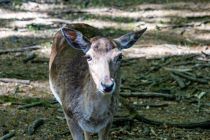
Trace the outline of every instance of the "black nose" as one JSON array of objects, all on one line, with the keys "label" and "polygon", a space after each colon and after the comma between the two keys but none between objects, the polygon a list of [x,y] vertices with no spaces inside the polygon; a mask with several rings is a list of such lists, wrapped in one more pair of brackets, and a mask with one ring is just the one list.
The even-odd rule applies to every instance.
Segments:
[{"label": "black nose", "polygon": [[111,85],[107,85],[102,83],[100,84],[102,85],[105,92],[111,92],[114,86],[114,82],[113,81]]}]

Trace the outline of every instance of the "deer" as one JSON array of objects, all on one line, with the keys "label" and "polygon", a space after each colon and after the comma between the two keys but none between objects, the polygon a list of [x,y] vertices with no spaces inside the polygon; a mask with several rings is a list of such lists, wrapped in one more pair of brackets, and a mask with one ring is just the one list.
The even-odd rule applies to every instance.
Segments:
[{"label": "deer", "polygon": [[136,31],[130,32],[117,38],[113,39],[99,35],[100,31],[99,29],[87,24],[79,23],[65,25],[55,34],[52,45],[49,63],[49,80],[50,88],[54,96],[61,106],[73,140],[88,140],[92,139],[92,134],[97,132],[99,140],[109,140],[109,131],[111,127],[114,115],[117,109],[119,92],[120,82],[120,66],[122,58],[122,53],[123,49],[127,49],[133,46],[135,42],[139,39],[146,30],[146,28]]}]

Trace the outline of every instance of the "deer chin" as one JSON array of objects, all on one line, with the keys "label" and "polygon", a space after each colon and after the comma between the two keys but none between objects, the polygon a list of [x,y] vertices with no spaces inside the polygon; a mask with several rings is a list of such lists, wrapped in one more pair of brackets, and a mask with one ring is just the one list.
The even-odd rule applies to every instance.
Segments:
[{"label": "deer chin", "polygon": [[116,88],[116,83],[114,81],[114,85],[111,91],[108,92],[104,90],[102,86],[99,86],[98,88],[98,92],[103,95],[113,95],[114,92]]}]

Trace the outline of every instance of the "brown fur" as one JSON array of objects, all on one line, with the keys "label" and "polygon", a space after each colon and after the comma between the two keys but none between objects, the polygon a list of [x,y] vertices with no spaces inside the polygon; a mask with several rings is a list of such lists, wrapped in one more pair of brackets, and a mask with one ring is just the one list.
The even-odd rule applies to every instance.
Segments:
[{"label": "brown fur", "polygon": [[[110,126],[115,108],[116,100],[113,95],[111,98],[107,97],[102,97],[105,99],[101,99],[101,94],[99,97],[96,93],[91,93],[92,91],[96,91],[95,85],[88,71],[88,66],[86,60],[83,55],[82,51],[71,48],[66,42],[60,31],[55,35],[55,36],[50,57],[49,69],[50,79],[52,83],[53,87],[60,98],[69,127],[71,131],[72,135],[75,139],[79,139],[83,136],[73,136],[83,132],[78,123],[79,120],[88,120],[85,122],[92,126],[96,126],[103,124],[108,120],[107,127],[111,127]],[[97,103],[98,109],[94,107],[96,109],[90,117],[91,118],[85,118],[81,107],[81,103],[87,106],[95,100],[102,103],[101,104]],[[93,49],[97,52],[99,51],[102,52],[106,52],[112,49],[112,44],[106,44],[107,39],[97,41],[96,45],[101,47],[95,48]],[[104,106],[103,102],[107,104],[108,109],[103,116],[98,116],[97,112]],[[99,134],[101,138],[99,139],[105,139],[108,132],[104,127]],[[90,137],[88,132],[86,132],[84,137]],[[81,97],[86,99],[83,101],[81,101]]]},{"label": "brown fur", "polygon": [[[119,69],[120,63],[118,58],[121,54],[122,49],[131,47],[143,33],[147,29],[127,34],[117,39],[113,40],[107,38],[101,37],[98,29],[85,24],[73,24],[65,27],[65,32],[64,30],[57,32],[54,38],[50,57],[49,68],[49,75],[51,90],[56,98],[62,106],[71,133],[74,140],[87,140],[91,139],[91,133],[98,133],[99,140],[108,140],[108,134],[113,118],[114,113],[116,112],[117,100],[120,84],[120,74]],[[91,41],[84,40],[83,36],[89,38]],[[87,59],[83,56],[85,52]],[[68,28],[73,29],[75,30],[68,30]],[[107,86],[111,88],[106,89]]]},{"label": "brown fur", "polygon": [[98,53],[99,52],[106,52],[106,53],[114,48],[116,48],[116,46],[111,42],[113,41],[106,39],[108,38],[99,37],[98,36],[97,41],[95,40],[91,42],[97,42],[93,44],[95,45],[92,46],[94,51]]}]

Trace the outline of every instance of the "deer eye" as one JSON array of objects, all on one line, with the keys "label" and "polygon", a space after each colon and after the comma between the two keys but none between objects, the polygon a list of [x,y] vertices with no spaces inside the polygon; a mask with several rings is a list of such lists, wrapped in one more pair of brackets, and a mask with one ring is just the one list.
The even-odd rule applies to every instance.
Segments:
[{"label": "deer eye", "polygon": [[92,59],[93,58],[89,55],[85,55],[84,57],[88,60],[86,61],[91,61]]}]

